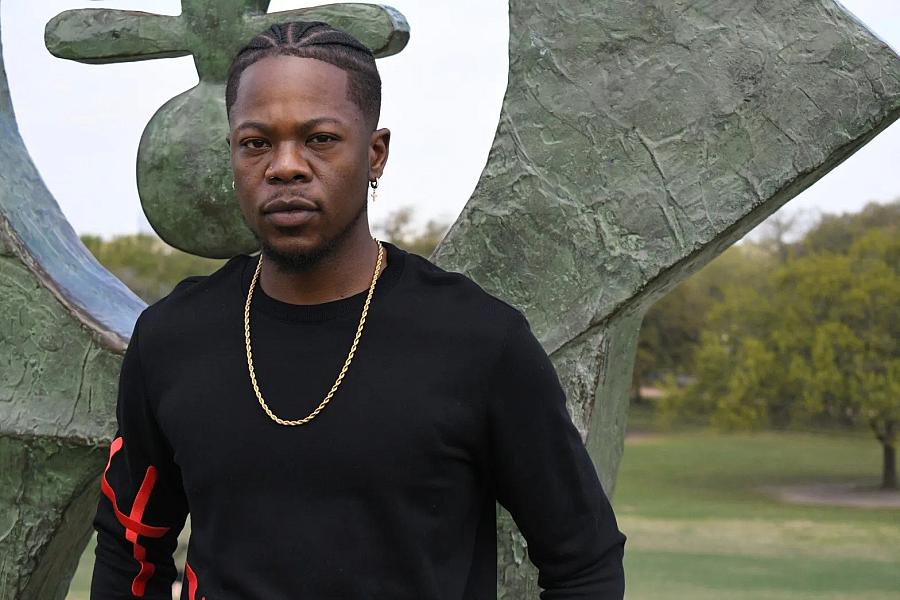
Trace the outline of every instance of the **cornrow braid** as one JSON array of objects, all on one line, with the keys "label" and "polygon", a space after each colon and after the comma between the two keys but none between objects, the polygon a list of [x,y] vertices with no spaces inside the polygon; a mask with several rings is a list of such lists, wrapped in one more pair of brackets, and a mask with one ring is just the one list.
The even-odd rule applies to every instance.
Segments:
[{"label": "cornrow braid", "polygon": [[348,72],[348,99],[358,106],[364,114],[367,123],[374,131],[380,115],[381,95],[381,81],[372,51],[350,34],[319,21],[294,21],[275,24],[255,37],[237,53],[230,65],[226,88],[226,111],[229,116],[236,97],[242,73],[251,65],[265,57],[283,55],[317,59],[336,66]]}]

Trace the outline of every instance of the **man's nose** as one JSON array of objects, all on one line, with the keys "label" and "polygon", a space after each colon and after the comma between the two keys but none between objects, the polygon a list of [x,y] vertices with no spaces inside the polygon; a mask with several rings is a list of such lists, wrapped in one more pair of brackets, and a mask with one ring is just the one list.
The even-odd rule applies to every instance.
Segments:
[{"label": "man's nose", "polygon": [[306,181],[311,177],[310,166],[300,146],[292,142],[279,144],[273,149],[272,159],[265,173],[266,181],[272,183],[279,182],[290,182],[296,180]]}]

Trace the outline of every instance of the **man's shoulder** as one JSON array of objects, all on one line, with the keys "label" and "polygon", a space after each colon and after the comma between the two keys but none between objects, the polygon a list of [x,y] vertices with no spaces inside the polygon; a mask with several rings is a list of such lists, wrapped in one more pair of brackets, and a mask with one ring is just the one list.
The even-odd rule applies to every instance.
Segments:
[{"label": "man's shoulder", "polygon": [[229,299],[240,295],[242,270],[249,257],[245,255],[235,255],[215,271],[206,275],[190,275],[179,281],[168,294],[146,307],[140,317],[142,332],[149,330],[156,332],[169,330],[182,331],[188,329],[191,324],[198,325],[224,311],[230,304]]},{"label": "man's shoulder", "polygon": [[410,263],[407,267],[414,286],[429,300],[439,307],[444,314],[470,319],[474,322],[487,322],[504,329],[512,322],[525,318],[523,312],[509,301],[490,291],[466,273],[446,269],[417,254],[409,253],[406,260]]}]

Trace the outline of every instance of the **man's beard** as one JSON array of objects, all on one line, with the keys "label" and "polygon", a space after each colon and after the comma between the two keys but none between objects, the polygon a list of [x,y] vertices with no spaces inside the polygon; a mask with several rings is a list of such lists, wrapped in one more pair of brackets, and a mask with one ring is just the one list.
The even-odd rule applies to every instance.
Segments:
[{"label": "man's beard", "polygon": [[264,239],[259,238],[263,255],[277,265],[279,270],[290,273],[302,273],[310,271],[319,264],[323,259],[332,254],[345,243],[361,218],[367,214],[367,203],[363,203],[352,220],[335,236],[327,241],[321,246],[309,252],[297,251],[290,251],[284,252],[273,247]]}]

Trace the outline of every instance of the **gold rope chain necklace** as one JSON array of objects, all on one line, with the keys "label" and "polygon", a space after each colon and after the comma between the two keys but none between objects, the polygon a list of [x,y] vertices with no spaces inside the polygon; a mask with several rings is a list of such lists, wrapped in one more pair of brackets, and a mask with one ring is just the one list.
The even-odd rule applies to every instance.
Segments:
[{"label": "gold rope chain necklace", "polygon": [[338,388],[351,363],[361,335],[382,262],[383,250],[381,242],[373,237],[378,247],[378,256],[372,280],[353,342],[346,360],[333,386],[319,406],[303,419],[293,420],[282,419],[273,413],[263,398],[257,383],[252,358],[250,327],[250,309],[253,292],[261,271],[262,259],[262,252],[255,272],[250,285],[244,311],[244,329],[247,361],[251,382],[258,401],[262,408],[271,419],[280,425],[287,426],[296,426],[305,424],[315,418],[328,403]]}]

